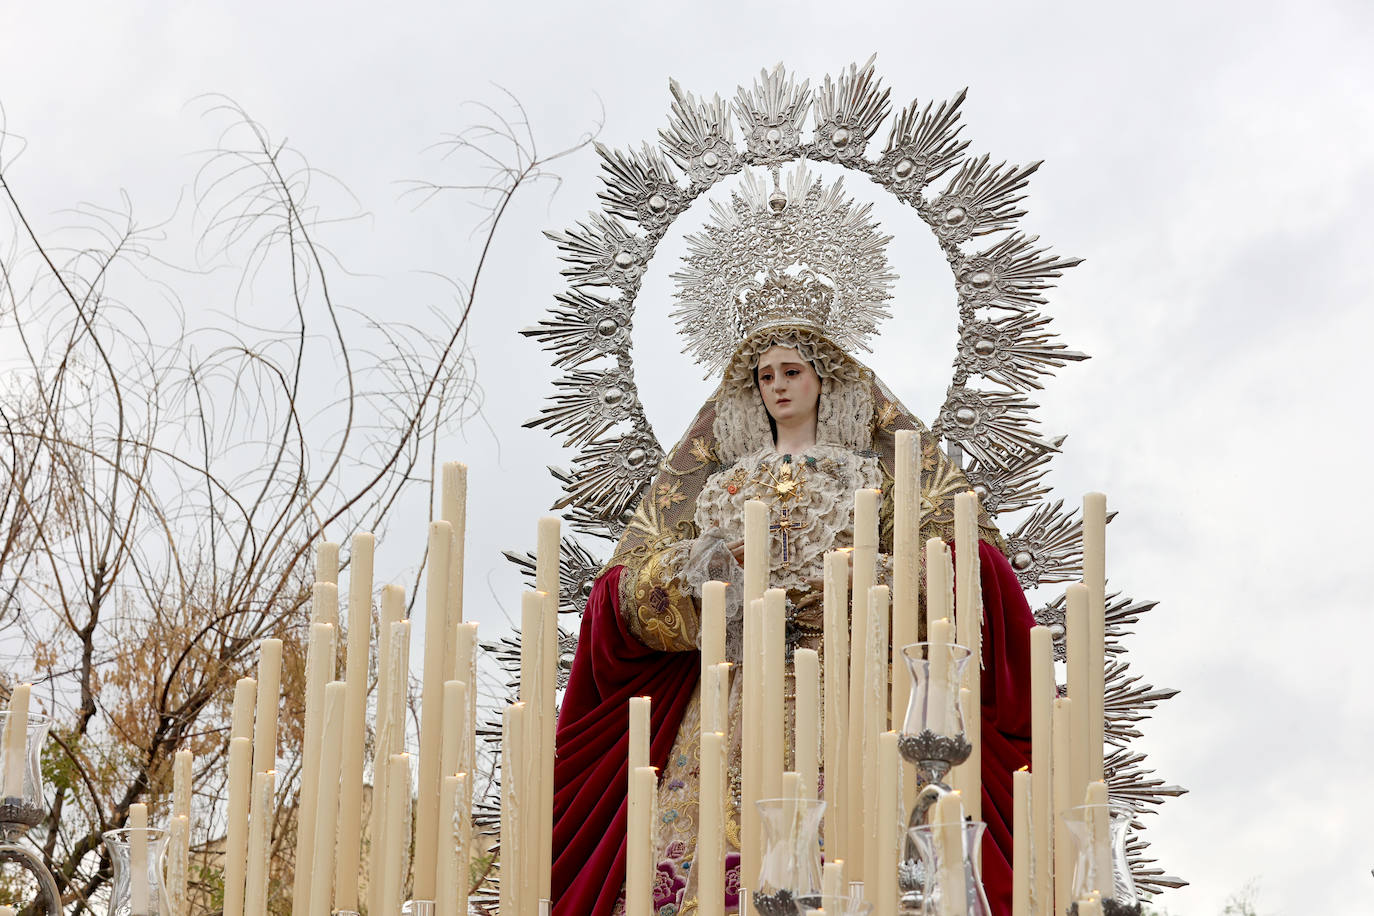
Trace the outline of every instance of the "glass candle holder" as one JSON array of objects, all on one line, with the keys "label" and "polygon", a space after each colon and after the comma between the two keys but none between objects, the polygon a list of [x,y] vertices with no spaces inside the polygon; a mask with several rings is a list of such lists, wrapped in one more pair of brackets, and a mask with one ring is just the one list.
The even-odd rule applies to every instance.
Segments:
[{"label": "glass candle holder", "polygon": [[825,801],[803,798],[779,798],[756,800],[764,832],[764,848],[759,875],[753,893],[756,906],[763,912],[788,912],[787,905],[795,907],[795,912],[813,908],[821,895],[821,878],[820,821],[825,808]]},{"label": "glass candle holder", "polygon": [[[52,721],[47,715],[28,713],[24,747],[17,752],[0,740],[0,823],[7,834],[20,833],[41,821],[47,812],[41,766],[41,755]],[[0,710],[0,736],[8,733],[10,712]]]},{"label": "glass candle holder", "polygon": [[[104,833],[103,838],[112,863],[113,879],[108,908],[108,916],[168,916],[170,909],[163,877],[163,862],[167,846],[168,832],[157,828],[125,828]],[[143,859],[142,867],[135,868],[134,858],[141,854]]]},{"label": "glass candle holder", "polygon": [[821,895],[815,898],[817,904],[806,907],[810,909],[820,909],[828,916],[869,916],[875,907],[863,899],[862,890],[862,882],[857,882],[857,894],[852,893],[848,896]]},{"label": "glass candle holder", "polygon": [[1131,810],[1124,805],[1094,804],[1077,806],[1066,810],[1062,815],[1073,845],[1074,866],[1070,889],[1073,899],[1085,898],[1093,891],[1099,892],[1104,904],[1109,900],[1129,909],[1139,903],[1138,894],[1129,865],[1126,852],[1127,833],[1131,822]]},{"label": "glass candle holder", "polygon": [[[967,821],[963,823],[934,823],[911,828],[908,836],[919,857],[923,882],[920,895],[922,916],[993,916],[983,885],[981,870],[982,837],[987,824],[980,821]],[[959,896],[964,899],[960,908]]]},{"label": "glass candle holder", "polygon": [[902,728],[904,734],[919,735],[927,731],[938,737],[958,737],[965,733],[962,708],[959,701],[964,672],[971,656],[970,650],[960,645],[922,642],[901,647],[902,656],[913,680],[913,684]]}]

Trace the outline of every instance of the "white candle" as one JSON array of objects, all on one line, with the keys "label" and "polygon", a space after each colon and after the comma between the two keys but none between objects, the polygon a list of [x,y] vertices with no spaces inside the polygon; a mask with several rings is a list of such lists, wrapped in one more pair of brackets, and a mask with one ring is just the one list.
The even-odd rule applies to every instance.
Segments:
[{"label": "white candle", "polygon": [[783,729],[785,717],[784,693],[785,671],[785,654],[786,594],[784,589],[770,589],[765,592],[764,607],[763,706],[761,735],[763,746],[760,788],[762,798],[780,798],[784,768]]},{"label": "white candle", "polygon": [[1093,706],[1092,656],[1089,633],[1087,588],[1075,582],[1066,588],[1068,696],[1073,700],[1073,721],[1070,738],[1071,758],[1071,776],[1070,793],[1075,805],[1084,796],[1089,779],[1092,728],[1089,720]]},{"label": "white candle", "polygon": [[1094,893],[1077,901],[1078,905],[1078,916],[1102,916],[1103,912],[1101,897]]},{"label": "white candle", "polygon": [[878,833],[884,794],[879,784],[879,737],[887,728],[887,671],[889,646],[888,631],[889,589],[885,586],[872,586],[867,593],[868,621],[865,648],[866,679],[863,700],[862,771],[862,797],[864,801],[864,857],[856,866],[868,887],[879,888],[882,855],[878,847],[880,841]]},{"label": "white candle", "polygon": [[703,732],[701,736],[700,765],[698,855],[692,866],[698,882],[699,916],[724,916],[724,862],[725,854],[724,807],[726,795],[725,768],[725,736],[718,732]]},{"label": "white candle", "polygon": [[1104,779],[1104,726],[1105,648],[1105,567],[1107,508],[1105,493],[1087,493],[1083,499],[1083,541],[1084,551],[1083,582],[1087,589],[1087,630],[1089,697],[1090,707],[1086,712],[1089,739],[1086,780],[1095,781]]},{"label": "white candle", "polygon": [[646,696],[629,698],[629,729],[628,762],[629,771],[651,765],[651,698]]},{"label": "white candle", "polygon": [[468,903],[471,879],[470,868],[472,858],[471,845],[471,813],[470,809],[471,789],[468,773],[459,773],[454,777],[458,782],[457,788],[458,798],[455,829],[458,840],[457,854],[458,872],[455,881],[455,891],[453,909],[460,916],[465,916],[469,912]]},{"label": "white candle", "polygon": [[967,916],[967,905],[964,863],[964,812],[961,795],[957,790],[943,797],[937,802],[936,831],[944,905],[940,916]]},{"label": "white candle", "polygon": [[846,889],[845,876],[844,872],[845,864],[843,859],[837,859],[823,863],[822,868],[822,895],[828,897],[844,897]]},{"label": "white candle", "polygon": [[458,886],[463,879],[460,850],[461,841],[457,827],[460,802],[460,786],[464,777],[459,775],[445,775],[441,783],[439,825],[437,841],[436,916],[462,916],[456,906]]},{"label": "white candle", "polygon": [[818,794],[819,695],[820,681],[819,656],[815,650],[799,648],[794,651],[794,670],[796,690],[795,718],[796,722],[795,737],[794,766],[801,780],[803,798],[816,799]]},{"label": "white candle", "polygon": [[561,551],[560,520],[552,515],[539,519],[536,579],[537,589],[545,595],[546,608],[541,621],[542,629],[539,640],[538,665],[541,671],[539,708],[536,715],[539,731],[537,781],[538,794],[535,821],[537,832],[537,840],[535,867],[539,884],[536,900],[551,898],[553,781],[556,721],[555,700],[556,688],[555,675],[558,655],[557,624],[561,590]]},{"label": "white candle", "polygon": [[402,889],[404,885],[404,855],[411,839],[406,833],[406,821],[411,805],[411,791],[410,787],[411,767],[409,755],[403,753],[390,755],[387,768],[387,809],[385,813],[383,870],[378,880],[382,887],[380,916],[400,916],[402,903]]},{"label": "white candle", "polygon": [[[476,773],[475,751],[476,703],[476,652],[478,641],[478,623],[466,622],[458,625],[456,647],[457,661],[453,678],[469,685],[467,696],[469,705],[466,728],[460,748],[460,771],[469,774]],[[471,777],[464,784],[470,800],[473,787]],[[465,803],[470,815],[470,801]]]},{"label": "white candle", "polygon": [[876,916],[896,916],[898,909],[898,892],[897,875],[902,845],[902,833],[899,826],[900,775],[897,732],[888,730],[880,734],[878,744],[877,823],[876,868],[877,884]]},{"label": "white candle", "polygon": [[333,542],[325,541],[320,543],[317,551],[316,568],[316,582],[337,584],[338,570],[339,544]]},{"label": "white candle", "polygon": [[[767,505],[759,500],[748,500],[745,504],[743,591],[744,610],[742,707],[743,734],[758,736],[762,731],[763,685],[763,623],[762,598],[768,586],[771,561]],[[753,803],[759,798],[762,762],[762,743],[757,740],[745,740],[741,746],[741,874],[752,880],[759,870],[762,844],[761,822]],[[752,913],[752,907],[746,899],[742,910]]]},{"label": "white candle", "polygon": [[[396,585],[386,585],[382,590],[378,636],[378,664],[376,715],[374,730],[373,793],[369,819],[369,875],[378,877],[370,878],[368,894],[369,912],[383,913],[385,909],[383,872],[387,847],[384,840],[389,782],[389,757],[402,749],[392,739],[395,702],[392,694],[397,680],[393,670],[398,652],[407,660],[399,666],[403,673],[399,686],[405,687],[404,669],[408,666],[409,623],[401,619],[404,614],[404,589]],[[395,640],[400,646],[400,650],[393,646],[393,628],[399,628]]]},{"label": "white candle", "polygon": [[148,843],[148,816],[146,803],[132,803],[129,808],[128,820],[130,844],[130,869],[131,873],[130,896],[131,912],[132,916],[150,916],[150,897]]},{"label": "white candle", "polygon": [[845,769],[848,764],[848,679],[849,657],[848,612],[848,555],[843,551],[832,551],[826,554],[824,562],[824,643],[825,665],[824,714],[822,725],[825,747],[824,765],[825,787],[824,833],[827,851],[834,858],[843,858],[848,836]]},{"label": "white candle", "polygon": [[183,749],[175,752],[173,768],[173,799],[172,812],[173,816],[185,816],[189,817],[191,809],[192,791],[192,772],[193,756],[191,751]]},{"label": "white candle", "polygon": [[952,684],[950,637],[951,626],[949,619],[937,619],[929,625],[929,676],[927,711],[927,728],[936,735],[948,734],[954,725],[949,721],[950,695]]},{"label": "white candle", "polygon": [[6,798],[23,798],[27,755],[27,729],[31,690],[31,685],[24,683],[13,688],[8,709],[4,735],[5,763],[3,785],[3,793]]},{"label": "white candle", "polygon": [[[416,835],[430,839],[437,835],[440,773],[439,760],[442,741],[442,694],[447,668],[444,653],[448,619],[448,578],[452,529],[447,521],[430,522],[426,571],[426,607],[422,681],[419,767],[416,788]],[[414,844],[413,881],[413,899],[434,901],[435,850],[433,841]]]},{"label": "white candle", "polygon": [[867,836],[874,826],[870,820],[866,825],[860,813],[868,807],[864,803],[865,753],[873,750],[865,745],[865,715],[869,677],[866,643],[870,628],[868,591],[873,583],[878,541],[878,490],[860,489],[854,495],[854,542],[851,554],[853,586],[852,643],[850,648],[849,717],[852,738],[849,749],[847,795],[855,809],[848,818],[849,838],[845,849],[851,873],[868,877],[868,870],[865,863]]},{"label": "white candle", "polygon": [[522,793],[523,783],[519,772],[524,750],[523,720],[524,706],[519,703],[507,705],[503,713],[503,738],[501,746],[501,782],[500,844],[503,874],[508,878],[499,883],[499,913],[523,914],[520,904],[521,888],[524,873],[521,823],[524,800]]},{"label": "white candle", "polygon": [[1030,825],[1031,774],[1023,767],[1013,773],[1013,863],[1012,916],[1031,916],[1031,889],[1033,885],[1031,862],[1032,839]]},{"label": "white candle", "polygon": [[361,814],[363,779],[363,763],[366,739],[366,699],[369,671],[369,654],[371,639],[372,598],[375,539],[371,533],[361,533],[353,536],[349,569],[348,625],[341,776],[335,892],[337,909],[345,911],[359,910],[358,892],[361,850]]},{"label": "white candle", "polygon": [[[913,430],[898,430],[895,435],[893,573],[891,637],[894,673],[892,680],[890,721],[895,728],[903,721],[909,700],[912,683],[900,655],[902,648],[919,641],[920,498],[920,471],[921,455],[920,432]],[[903,780],[902,808],[908,811],[915,805],[916,787],[914,778]]]},{"label": "white candle", "polygon": [[342,758],[342,748],[346,703],[346,683],[332,680],[326,687],[318,780],[319,786],[315,821],[313,827],[315,834],[312,862],[313,875],[308,916],[329,916],[333,911],[333,896],[335,884],[334,856],[336,847],[338,809]]},{"label": "white candle", "polygon": [[1053,810],[1051,805],[1053,736],[1052,731],[1053,704],[1056,690],[1053,656],[1052,635],[1047,627],[1037,626],[1030,631],[1031,654],[1032,769],[1031,774],[1032,832],[1031,843],[1037,916],[1052,916],[1053,894],[1052,880],[1053,842]]},{"label": "white candle", "polygon": [[267,907],[268,880],[270,868],[270,834],[273,817],[275,782],[275,770],[254,773],[253,797],[249,825],[244,908],[245,916],[266,916]]},{"label": "white candle", "polygon": [[726,661],[725,654],[725,601],[727,586],[726,582],[712,581],[702,585],[701,652],[703,673],[709,668]]},{"label": "white candle", "polygon": [[[315,836],[312,826],[315,822],[319,788],[318,775],[322,739],[325,686],[334,679],[335,645],[335,628],[331,623],[317,622],[311,625],[307,652],[305,710],[295,861],[302,863],[313,862]],[[293,912],[307,913],[311,897],[312,870],[306,867],[296,868],[293,889]],[[251,783],[243,788],[245,804]]]},{"label": "white candle", "polygon": [[257,707],[254,725],[254,749],[253,768],[255,773],[274,769],[276,752],[278,719],[281,687],[282,640],[268,637],[260,642],[256,698]]},{"label": "white candle", "polygon": [[[932,538],[926,541],[927,613],[927,634],[931,633],[931,628],[934,622],[943,619],[949,619],[952,627],[956,620],[954,610],[952,572],[948,547],[940,538]],[[952,629],[952,634],[957,633],[957,629]]]},{"label": "white candle", "polygon": [[183,852],[189,845],[189,818],[184,815],[173,815],[169,818],[168,833],[168,848],[165,861],[169,910],[172,916],[184,916],[188,913],[187,882],[188,855]]},{"label": "white candle", "polygon": [[961,767],[970,786],[964,797],[967,811],[974,820],[982,820],[981,799],[980,779],[981,769],[981,633],[983,615],[980,574],[978,520],[979,511],[978,498],[974,492],[968,491],[955,495],[956,616],[958,633],[957,642],[969,648],[972,656],[965,670],[962,686],[970,692],[966,708],[966,731],[972,750],[968,759]]},{"label": "white candle", "polygon": [[1088,822],[1091,837],[1093,866],[1097,885],[1093,889],[1108,899],[1114,895],[1114,881],[1110,837],[1110,819],[1108,805],[1108,787],[1104,781],[1094,781],[1088,784],[1083,803],[1090,806]]},{"label": "white candle", "polygon": [[312,590],[311,623],[321,622],[337,626],[339,621],[337,584],[332,582],[316,582]]},{"label": "white candle", "polygon": [[[448,639],[452,641],[457,625],[463,621],[463,574],[465,559],[467,476],[467,466],[459,462],[445,462],[442,468],[441,518],[450,524],[453,534],[450,543],[449,586],[449,620]],[[446,656],[452,657],[455,647],[446,642]]]},{"label": "white candle", "polygon": [[230,735],[231,739],[240,737],[251,738],[253,734],[253,720],[257,681],[249,676],[236,680],[231,716],[231,726]]},{"label": "white candle", "polygon": [[1055,913],[1065,912],[1072,901],[1071,888],[1074,862],[1072,846],[1063,814],[1073,803],[1071,728],[1073,719],[1073,701],[1068,698],[1056,698],[1053,702],[1052,732],[1053,748],[1053,761],[1051,769],[1053,784],[1053,848]]},{"label": "white candle", "polygon": [[[225,861],[223,875],[223,916],[242,916],[244,907],[245,881],[245,868],[248,844],[248,823],[249,805],[252,788],[252,754],[251,741],[247,738],[232,738],[229,746],[228,823],[225,844]],[[304,822],[297,827],[300,831],[313,832],[314,822]]]},{"label": "white candle", "polygon": [[627,873],[625,898],[626,902],[626,916],[649,916],[653,913],[654,855],[655,844],[653,835],[655,799],[657,788],[656,773],[653,767],[639,767],[632,772],[630,780],[627,826]]},{"label": "white candle", "polygon": [[[954,786],[961,791],[965,799],[980,798],[982,793],[981,778],[981,769],[975,766],[976,762],[972,754],[968,760],[953,770]],[[981,719],[970,689],[962,686],[959,690],[959,705],[967,736],[971,743],[975,743],[974,735],[980,730]],[[971,804],[966,807],[966,813],[972,808]]]}]

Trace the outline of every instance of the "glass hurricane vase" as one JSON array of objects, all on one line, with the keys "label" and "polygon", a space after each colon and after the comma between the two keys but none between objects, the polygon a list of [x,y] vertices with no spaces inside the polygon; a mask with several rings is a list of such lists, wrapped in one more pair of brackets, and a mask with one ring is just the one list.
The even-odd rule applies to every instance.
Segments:
[{"label": "glass hurricane vase", "polygon": [[920,892],[922,916],[993,916],[984,888],[981,873],[982,838],[987,824],[978,820],[961,823],[934,823],[911,828],[908,835],[920,861],[923,884]]},{"label": "glass hurricane vase", "polygon": [[913,682],[902,729],[903,734],[918,735],[927,731],[938,737],[954,738],[966,734],[959,691],[971,654],[968,648],[954,644],[935,644],[923,642],[902,647],[901,653]]},{"label": "glass hurricane vase", "polygon": [[1133,909],[1139,902],[1138,894],[1129,865],[1126,852],[1127,836],[1131,821],[1131,809],[1120,805],[1091,804],[1068,808],[1062,815],[1071,839],[1074,865],[1070,889],[1073,899],[1087,898],[1091,892],[1098,892],[1105,904],[1110,901],[1120,906],[1111,907],[1114,912]]},{"label": "glass hurricane vase", "polygon": [[825,807],[825,801],[803,798],[778,798],[755,801],[763,827],[764,848],[758,880],[753,891],[754,904],[764,916],[787,916],[816,908],[821,891],[820,821]]},{"label": "glass hurricane vase", "polygon": [[[163,878],[163,864],[168,838],[167,831],[155,828],[125,828],[104,833],[103,838],[112,862],[113,876],[108,912],[109,916],[167,916],[170,910]],[[135,871],[133,860],[142,847],[143,867]]]},{"label": "glass hurricane vase", "polygon": [[[41,764],[41,755],[52,720],[43,714],[28,713],[25,733],[26,741],[22,755],[12,754],[6,742],[0,740],[0,821],[9,840],[41,821],[47,812]],[[8,733],[10,712],[0,710],[0,735]]]}]

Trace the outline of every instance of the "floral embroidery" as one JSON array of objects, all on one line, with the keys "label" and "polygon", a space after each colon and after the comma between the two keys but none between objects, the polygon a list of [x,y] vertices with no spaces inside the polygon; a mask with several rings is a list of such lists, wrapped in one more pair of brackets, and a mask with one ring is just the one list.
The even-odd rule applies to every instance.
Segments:
[{"label": "floral embroidery", "polygon": [[685,501],[686,497],[681,491],[681,481],[676,481],[660,483],[657,488],[656,500],[660,508],[667,509],[681,502]]},{"label": "floral embroidery", "polygon": [[738,907],[741,886],[740,873],[740,854],[733,852],[727,854],[725,861],[725,903],[728,908]]},{"label": "floral embroidery", "polygon": [[678,874],[672,863],[668,862],[660,862],[657,867],[653,892],[654,907],[661,913],[669,906],[673,906],[671,912],[675,913],[680,899],[680,894],[686,888],[686,878]]}]

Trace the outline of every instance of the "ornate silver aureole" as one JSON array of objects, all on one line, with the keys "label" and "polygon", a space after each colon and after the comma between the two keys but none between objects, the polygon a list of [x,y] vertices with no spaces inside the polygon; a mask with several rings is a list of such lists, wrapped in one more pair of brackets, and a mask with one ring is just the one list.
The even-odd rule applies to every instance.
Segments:
[{"label": "ornate silver aureole", "polygon": [[[1031,510],[1007,538],[1007,554],[1024,587],[1079,579],[1082,562],[1081,520],[1060,501],[1045,502],[1044,476],[1064,439],[1040,433],[1029,396],[1056,370],[1087,355],[1066,348],[1049,329],[1046,292],[1078,259],[1058,256],[1016,228],[1036,163],[1018,166],[969,155],[960,115],[964,92],[945,102],[912,102],[894,115],[872,59],[821,80],[816,90],[778,64],[726,102],[714,94],[708,102],[670,81],[671,110],[656,143],[624,152],[597,145],[604,168],[600,210],[565,231],[547,233],[558,247],[569,286],[543,320],[523,331],[553,353],[553,365],[563,371],[548,405],[525,426],[547,429],[577,451],[570,470],[550,469],[566,493],[557,503],[576,533],[614,540],[624,530],[629,513],[653,478],[665,453],[645,414],[635,386],[631,334],[635,302],[647,266],[664,234],[703,192],[750,167],[762,167],[765,174],[802,158],[860,173],[916,211],[949,262],[959,325],[951,385],[931,428],[953,458],[966,461],[968,477],[992,516]],[[1182,790],[1160,783],[1124,748],[1155,704],[1171,695],[1128,674],[1118,638],[1153,604],[1124,601],[1109,607],[1108,740],[1119,749],[1107,761],[1110,791],[1144,812]],[[580,612],[600,562],[572,538],[563,540],[563,611]],[[1131,848],[1132,867],[1141,890],[1149,894],[1183,883],[1152,866],[1137,835]],[[1051,604],[1037,616],[1062,628],[1062,611]],[[886,121],[889,128],[880,153],[873,142]],[[706,262],[686,268],[706,283]],[[507,554],[532,573],[529,555]]]}]

